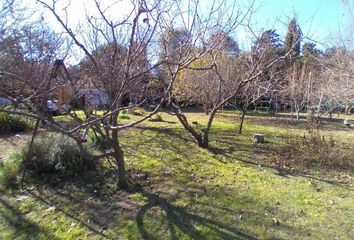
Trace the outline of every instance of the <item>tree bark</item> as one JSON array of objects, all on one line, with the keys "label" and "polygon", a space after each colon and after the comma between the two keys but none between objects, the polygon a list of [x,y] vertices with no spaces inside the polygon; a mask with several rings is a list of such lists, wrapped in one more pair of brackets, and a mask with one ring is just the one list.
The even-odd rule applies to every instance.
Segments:
[{"label": "tree bark", "polygon": [[179,111],[176,108],[175,111],[177,117],[183,126],[192,136],[198,145],[199,147],[203,147],[204,148],[203,138],[202,138],[201,134],[200,134],[189,124],[187,119],[184,114]]},{"label": "tree bark", "polygon": [[203,104],[204,113],[207,115],[209,114],[209,108],[207,104]]},{"label": "tree bark", "polygon": [[127,189],[128,185],[128,183],[126,175],[125,162],[124,157],[124,153],[118,142],[118,144],[114,150],[114,155],[116,163],[118,167],[118,186],[123,189]]},{"label": "tree bark", "polygon": [[210,114],[206,128],[202,130],[204,131],[202,132],[203,136],[203,146],[200,147],[205,148],[207,149],[209,146],[209,134],[211,126],[217,111],[217,108],[213,108],[213,109]]},{"label": "tree bark", "polygon": [[27,165],[30,160],[31,160],[32,156],[32,151],[35,138],[37,134],[39,128],[40,120],[38,119],[37,118],[34,130],[32,136],[29,146],[28,152],[25,161],[23,163],[23,170],[20,182],[20,187],[22,188],[23,183],[27,169]]},{"label": "tree bark", "polygon": [[[126,189],[128,186],[128,182],[127,182],[125,166],[124,153],[119,143],[118,129],[113,129],[111,139],[112,147],[114,151],[113,158],[114,156],[118,169],[118,186],[123,189]],[[119,112],[112,114],[112,115],[111,122],[112,120],[114,126],[116,126],[118,122],[118,116]]]},{"label": "tree bark", "polygon": [[175,113],[178,119],[186,130],[190,133],[198,145],[198,147],[205,148],[203,149],[208,149],[209,145],[209,134],[212,123],[217,111],[217,108],[213,108],[209,116],[207,125],[204,129],[203,128],[201,133],[199,133],[189,124],[187,119],[185,115],[182,112],[178,104],[172,102],[172,105]]},{"label": "tree bark", "polygon": [[189,124],[187,119],[185,115],[182,112],[179,105],[177,103],[171,102],[171,104],[176,115],[178,119],[183,126],[192,136],[196,142],[199,147],[203,148],[207,148],[209,144],[205,144],[204,139],[205,141],[205,135],[200,134]]},{"label": "tree bark", "polygon": [[242,112],[242,114],[240,122],[239,130],[239,134],[242,134],[243,125],[244,121],[244,118],[246,114],[247,110],[245,109],[243,109]]}]

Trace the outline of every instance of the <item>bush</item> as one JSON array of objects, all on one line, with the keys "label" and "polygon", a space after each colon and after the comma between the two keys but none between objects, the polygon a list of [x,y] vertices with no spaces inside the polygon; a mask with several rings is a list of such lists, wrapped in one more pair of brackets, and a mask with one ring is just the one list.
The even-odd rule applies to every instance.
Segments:
[{"label": "bush", "polygon": [[0,190],[6,190],[17,187],[19,182],[20,174],[25,166],[29,173],[33,176],[37,174],[48,173],[55,173],[64,176],[74,176],[95,168],[97,163],[93,158],[82,153],[74,140],[66,136],[57,134],[50,134],[52,135],[42,136],[36,139],[33,145],[31,159],[25,163],[28,152],[28,146],[22,147],[8,156],[10,157],[0,164]]},{"label": "bush", "polygon": [[21,155],[22,155],[22,151],[21,149],[17,151],[16,151],[11,154],[10,154],[9,158],[4,161],[4,162],[0,163],[0,189],[2,190],[6,190],[16,188],[18,187],[19,180],[20,166],[21,164],[19,160]]},{"label": "bush", "polygon": [[25,120],[19,116],[14,116],[6,113],[0,112],[0,134],[4,134],[20,132],[24,131],[29,128],[29,127]]},{"label": "bush", "polygon": [[279,165],[283,167],[294,168],[308,167],[312,165],[319,165],[331,168],[344,169],[350,169],[354,167],[351,160],[353,156],[352,151],[347,151],[348,147],[343,143],[337,143],[332,136],[326,137],[320,134],[319,130],[317,129],[310,128],[307,134],[299,138],[291,138],[281,147],[277,151],[275,156],[273,156],[273,160]]},{"label": "bush", "polygon": [[[66,136],[57,134],[51,134],[53,135],[42,136],[35,140],[33,145],[31,158],[26,164],[27,169],[31,172],[38,174],[40,173],[57,172],[64,175],[76,175],[86,171],[92,169],[96,166],[96,161],[89,156],[82,153],[79,147],[76,142],[72,139]],[[28,145],[22,152],[20,159],[22,164],[28,153]],[[88,152],[91,150],[87,148]]]}]

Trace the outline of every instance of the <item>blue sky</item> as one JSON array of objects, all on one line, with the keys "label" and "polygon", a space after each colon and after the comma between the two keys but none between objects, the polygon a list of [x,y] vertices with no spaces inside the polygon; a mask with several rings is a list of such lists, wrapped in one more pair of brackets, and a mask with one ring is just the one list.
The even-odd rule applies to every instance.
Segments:
[{"label": "blue sky", "polygon": [[329,44],[333,43],[334,39],[338,34],[338,31],[343,28],[341,25],[346,25],[348,18],[348,10],[342,0],[262,0],[256,1],[257,10],[254,15],[254,25],[260,28],[268,29],[269,28],[275,28],[279,34],[285,34],[287,26],[286,25],[293,16],[296,16],[303,32],[306,37],[325,44]]},{"label": "blue sky", "polygon": [[[286,33],[288,23],[292,17],[296,16],[303,32],[304,36],[318,42],[317,46],[323,49],[333,44],[338,36],[340,28],[344,33],[348,24],[348,9],[342,1],[348,2],[354,11],[354,0],[255,0],[255,12],[252,17],[251,21],[253,31],[257,34],[265,30],[272,29],[276,29],[278,34],[282,36]],[[71,0],[71,11],[69,14],[70,21],[74,26],[78,19],[85,17],[85,9],[89,11],[92,8],[87,3],[93,0]],[[249,49],[253,40],[249,39],[249,34],[245,29],[239,28],[234,33],[242,49]],[[127,12],[130,8],[128,7],[130,0],[118,0],[121,6],[127,6],[114,9],[115,14]],[[237,5],[247,6],[254,0],[225,0],[230,3],[236,2]],[[213,0],[199,0],[203,9],[207,10]],[[53,17],[49,17],[53,25],[57,25],[56,21]],[[113,2],[113,0],[105,0],[101,2]],[[181,0],[182,3],[187,1]],[[70,0],[62,0],[65,2]]]}]

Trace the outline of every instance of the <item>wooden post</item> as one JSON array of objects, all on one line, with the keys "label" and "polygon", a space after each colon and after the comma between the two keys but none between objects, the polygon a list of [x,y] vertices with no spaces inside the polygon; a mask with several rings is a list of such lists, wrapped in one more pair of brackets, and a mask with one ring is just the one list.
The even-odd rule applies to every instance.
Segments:
[{"label": "wooden post", "polygon": [[253,141],[253,143],[262,144],[264,143],[264,135],[262,134],[257,134],[259,133],[255,134],[253,138],[254,138]]}]

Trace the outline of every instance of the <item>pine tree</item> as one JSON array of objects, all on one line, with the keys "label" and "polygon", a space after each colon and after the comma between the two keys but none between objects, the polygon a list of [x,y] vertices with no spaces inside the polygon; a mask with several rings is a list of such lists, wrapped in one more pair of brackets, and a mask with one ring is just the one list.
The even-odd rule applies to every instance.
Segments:
[{"label": "pine tree", "polygon": [[254,43],[252,47],[252,50],[258,52],[262,52],[268,49],[273,49],[282,47],[281,46],[281,44],[280,39],[278,34],[277,34],[275,29],[271,29],[264,31],[261,35],[261,37],[257,39]]},{"label": "pine tree", "polygon": [[284,45],[284,53],[288,53],[290,50],[289,58],[293,58],[299,56],[300,54],[301,45],[301,41],[302,33],[300,28],[295,17],[290,22],[288,26],[288,30],[285,38]]}]

